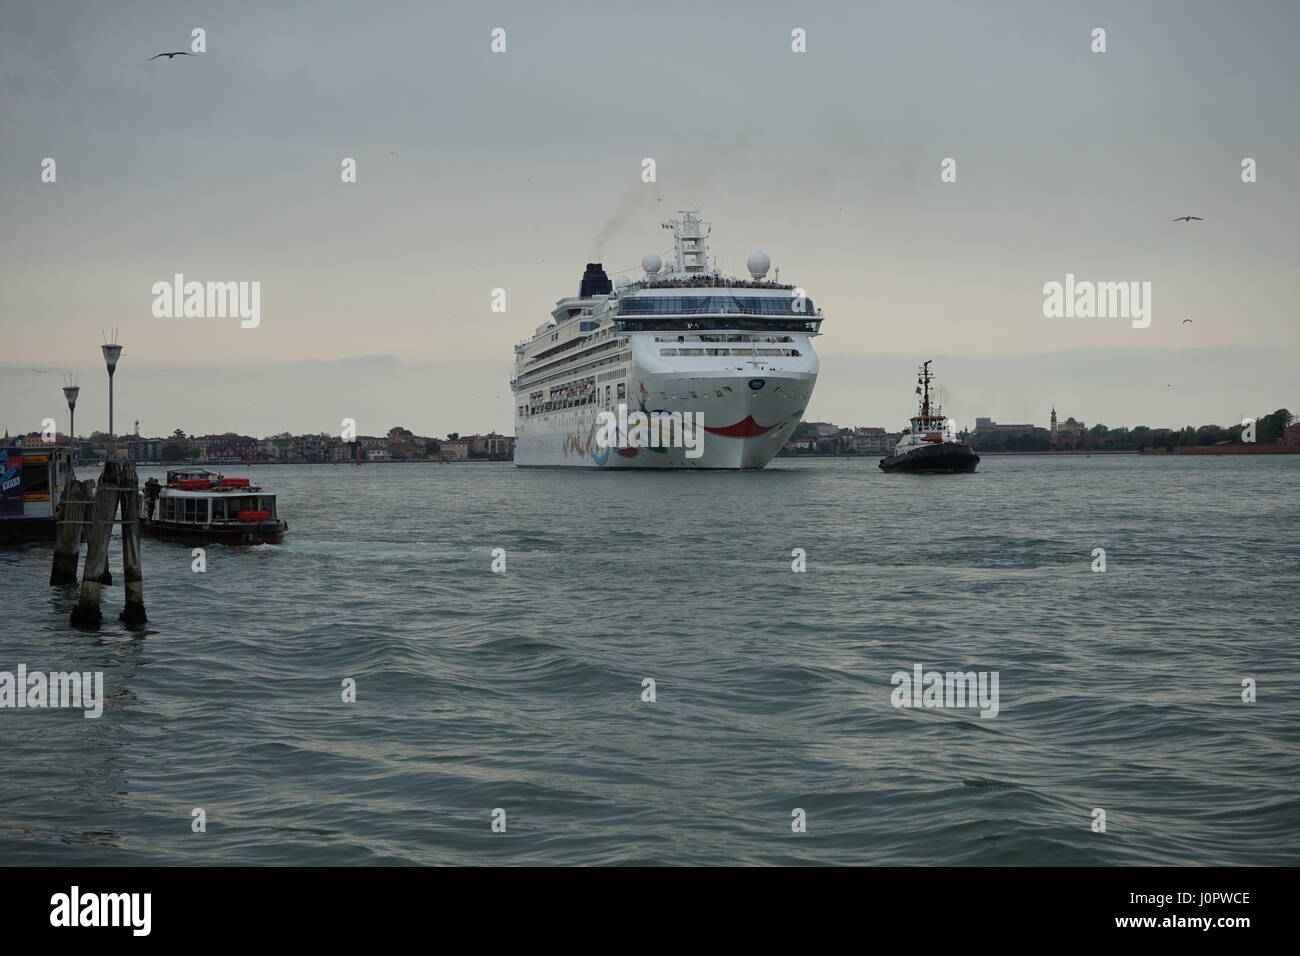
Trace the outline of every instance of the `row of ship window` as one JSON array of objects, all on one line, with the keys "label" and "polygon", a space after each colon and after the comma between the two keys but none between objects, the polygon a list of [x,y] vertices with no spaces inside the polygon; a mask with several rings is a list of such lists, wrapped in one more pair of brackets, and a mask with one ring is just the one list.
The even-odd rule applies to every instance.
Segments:
[{"label": "row of ship window", "polygon": [[[655,336],[655,342],[721,342],[790,343],[795,340],[788,335],[716,334],[693,334],[695,335]],[[678,350],[665,349],[660,351],[662,356],[683,355],[708,355],[723,356],[734,355],[751,356],[755,354],[752,350],[742,349],[735,350],[717,349],[706,351],[690,349]],[[551,374],[538,381],[528,383],[534,386],[568,376],[578,369],[569,368]],[[762,349],[756,353],[761,355],[798,357],[802,354],[797,350],[770,350]],[[580,361],[585,361],[589,355],[597,354],[612,346],[622,345],[622,342],[611,342],[590,350]],[[629,352],[622,352],[597,364],[598,365],[613,364],[629,358]],[[602,381],[609,377],[617,377],[624,374],[623,369],[600,375]],[[521,377],[535,373],[538,369],[530,367]],[[765,326],[763,331],[779,331]],[[610,334],[608,330],[601,336]]]},{"label": "row of ship window", "polygon": [[769,336],[734,334],[721,335],[697,334],[698,335],[672,336],[658,336],[654,337],[654,342],[739,342],[768,343],[791,343],[795,340],[789,335]]},{"label": "row of ship window", "polygon": [[814,302],[808,297],[750,297],[719,295],[706,296],[637,296],[621,299],[619,306],[619,315],[628,315],[744,314],[749,315],[801,315],[815,314]]},{"label": "row of ship window", "polygon": [[683,318],[661,317],[648,318],[628,317],[615,320],[618,332],[662,331],[703,332],[723,330],[733,330],[763,332],[787,332],[818,333],[821,319],[800,320],[789,317],[714,316],[699,318]]},{"label": "row of ship window", "polygon": [[740,348],[671,348],[669,349],[660,349],[659,354],[663,356],[757,356],[790,356],[797,357],[801,356],[800,350],[794,349]]},{"label": "row of ship window", "polygon": [[[541,402],[542,393],[538,392],[530,396],[531,404],[518,406],[518,413],[522,417],[550,412],[572,407],[593,404],[599,401],[600,388],[585,388],[582,392],[564,400]],[[614,393],[609,385],[604,387],[604,405],[610,408],[615,400],[623,400],[627,397],[625,384],[619,383]],[[659,391],[660,400],[679,400],[708,398],[712,397],[707,393],[702,395],[692,390],[681,394]],[[713,390],[713,396],[720,398],[733,391],[732,387],[723,385],[720,389]],[[810,396],[810,392],[789,392],[788,397],[805,400]],[[779,394],[783,390],[778,386],[775,390]]]},{"label": "row of ship window", "polygon": [[517,387],[535,387],[559,379],[568,377],[576,372],[623,362],[630,357],[630,351],[624,351],[597,361],[587,361],[585,357],[574,359],[583,364],[551,373],[540,379],[524,383],[523,379],[544,370],[531,368],[520,374],[519,378],[515,380]]},{"label": "row of ship window", "polygon": [[[543,392],[531,392],[529,404],[517,407],[519,414],[524,417],[568,408],[594,404],[599,400],[600,388],[590,379],[553,389],[547,401],[542,401]],[[621,382],[612,388],[609,384],[604,386],[605,404],[610,404],[613,399],[622,400],[626,399],[626,384]]]}]

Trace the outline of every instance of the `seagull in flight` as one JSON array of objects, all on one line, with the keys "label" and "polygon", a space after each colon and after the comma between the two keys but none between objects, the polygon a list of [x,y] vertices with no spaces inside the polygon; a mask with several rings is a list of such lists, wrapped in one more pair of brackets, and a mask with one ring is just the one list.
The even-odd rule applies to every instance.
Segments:
[{"label": "seagull in flight", "polygon": [[1179,217],[1174,218],[1172,221],[1204,221],[1201,217],[1193,216],[1189,216]]},{"label": "seagull in flight", "polygon": [[1187,318],[1182,321],[1182,324],[1194,324],[1192,319],[1188,318]]},{"label": "seagull in flight", "polygon": [[161,57],[173,58],[178,55],[184,55],[188,56],[193,54],[182,51],[176,51],[178,52],[160,53],[148,59],[151,60]]}]

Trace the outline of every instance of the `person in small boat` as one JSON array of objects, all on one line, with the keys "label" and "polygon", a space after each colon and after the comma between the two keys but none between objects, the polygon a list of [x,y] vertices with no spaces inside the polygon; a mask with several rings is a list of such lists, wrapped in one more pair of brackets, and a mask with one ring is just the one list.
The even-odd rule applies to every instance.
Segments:
[{"label": "person in small boat", "polygon": [[156,477],[150,477],[145,483],[144,488],[146,507],[146,518],[152,520],[156,508],[156,504],[161,490],[161,486]]}]

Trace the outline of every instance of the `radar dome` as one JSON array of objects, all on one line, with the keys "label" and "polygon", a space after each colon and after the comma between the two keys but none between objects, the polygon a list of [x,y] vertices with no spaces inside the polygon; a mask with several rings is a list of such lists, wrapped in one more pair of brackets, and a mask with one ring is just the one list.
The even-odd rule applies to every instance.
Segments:
[{"label": "radar dome", "polygon": [[631,279],[626,276],[618,276],[615,281],[616,288],[623,289],[629,287],[632,283]]},{"label": "radar dome", "polygon": [[662,266],[662,261],[659,255],[652,253],[645,255],[642,261],[642,266],[645,272],[650,275],[654,275],[658,273]]},{"label": "radar dome", "polygon": [[755,252],[748,257],[747,262],[747,268],[752,278],[756,280],[764,277],[770,269],[771,263],[770,258],[765,253],[759,252]]}]

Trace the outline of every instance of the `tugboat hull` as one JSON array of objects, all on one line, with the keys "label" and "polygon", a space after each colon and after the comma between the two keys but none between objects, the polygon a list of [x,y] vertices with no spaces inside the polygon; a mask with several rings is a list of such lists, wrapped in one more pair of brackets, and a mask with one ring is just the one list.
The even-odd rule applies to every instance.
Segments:
[{"label": "tugboat hull", "polygon": [[968,445],[945,442],[915,449],[904,454],[885,457],[879,463],[879,468],[886,472],[919,473],[974,473],[981,458]]}]

